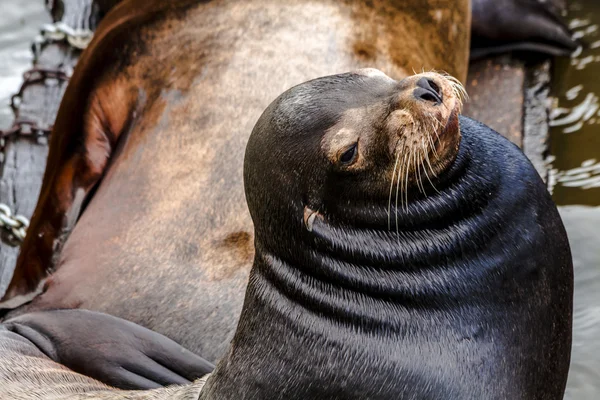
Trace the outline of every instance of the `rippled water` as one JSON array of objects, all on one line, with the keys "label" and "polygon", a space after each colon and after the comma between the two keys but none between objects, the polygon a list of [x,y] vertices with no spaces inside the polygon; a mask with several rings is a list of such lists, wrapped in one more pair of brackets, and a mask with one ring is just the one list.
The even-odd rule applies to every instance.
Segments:
[{"label": "rippled water", "polygon": [[575,36],[584,42],[585,46],[571,57],[556,60],[553,79],[554,105],[551,115],[551,156],[549,160],[552,166],[549,185],[556,202],[561,205],[560,210],[567,229],[572,250],[575,270],[574,336],[571,368],[566,399],[571,400],[600,400],[600,250],[600,168],[600,0],[571,0],[569,8],[570,26]]},{"label": "rippled water", "polygon": [[586,48],[577,52],[570,58],[559,59],[556,63],[553,83],[556,97],[554,107],[551,115],[552,137],[551,143],[552,167],[550,184],[556,201],[560,204],[571,204],[600,205],[600,56],[600,0],[571,0],[569,15],[571,19],[570,24],[575,36],[585,42]]},{"label": "rippled water", "polygon": [[[569,234],[576,272],[575,321],[572,365],[566,399],[571,400],[600,400],[600,250],[600,209],[593,207],[600,204],[600,0],[571,0],[570,9],[571,27],[577,36],[585,40],[590,48],[577,53],[571,58],[557,60],[553,82],[556,99],[552,117],[552,162],[551,187],[556,201],[563,206],[561,212]],[[12,122],[13,116],[9,106],[10,96],[17,91],[22,81],[21,74],[30,67],[32,58],[30,44],[42,24],[48,21],[48,15],[43,6],[43,0],[0,0],[0,128],[5,128]]]}]

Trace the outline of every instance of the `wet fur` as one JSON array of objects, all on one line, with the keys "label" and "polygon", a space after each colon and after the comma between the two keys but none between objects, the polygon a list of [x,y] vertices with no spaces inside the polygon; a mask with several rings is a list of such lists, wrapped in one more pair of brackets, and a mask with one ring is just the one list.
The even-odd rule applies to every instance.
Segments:
[{"label": "wet fur", "polygon": [[[568,374],[571,340],[572,298],[572,261],[564,227],[542,180],[519,149],[488,127],[466,118],[460,118],[462,141],[455,163],[436,180],[437,193],[430,188],[427,198],[413,189],[408,209],[397,209],[400,232],[388,229],[385,189],[365,173],[358,178],[338,173],[315,152],[296,158],[293,144],[301,140],[303,148],[312,148],[345,107],[350,108],[356,91],[371,90],[359,85],[355,77],[346,75],[321,80],[291,90],[275,101],[257,123],[247,149],[245,165],[246,195],[255,226],[257,252],[239,325],[229,355],[218,364],[201,395],[201,399],[275,398],[380,399],[562,399]],[[302,222],[305,205],[320,212],[308,230]],[[317,94],[323,89],[338,94],[327,100]],[[266,154],[261,150],[269,145],[273,152]],[[292,104],[311,104],[302,109]]]}]

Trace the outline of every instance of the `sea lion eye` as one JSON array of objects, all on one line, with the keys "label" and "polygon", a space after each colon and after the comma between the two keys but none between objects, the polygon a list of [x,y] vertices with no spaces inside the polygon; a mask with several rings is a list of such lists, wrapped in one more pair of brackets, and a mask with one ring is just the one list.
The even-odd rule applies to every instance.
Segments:
[{"label": "sea lion eye", "polygon": [[342,154],[340,158],[340,162],[343,164],[350,164],[355,161],[357,154],[357,149],[358,143],[355,143]]}]

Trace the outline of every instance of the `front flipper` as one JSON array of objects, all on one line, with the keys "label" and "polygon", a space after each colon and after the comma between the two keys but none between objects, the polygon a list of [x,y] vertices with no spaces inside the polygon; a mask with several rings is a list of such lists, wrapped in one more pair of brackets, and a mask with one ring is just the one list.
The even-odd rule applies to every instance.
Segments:
[{"label": "front flipper", "polygon": [[560,5],[556,0],[548,2],[543,2],[539,0],[472,0],[472,33],[471,60],[495,54],[511,51],[528,51],[547,54],[555,56],[565,56],[576,50],[579,44],[572,38],[568,28],[561,20],[559,14]]},{"label": "front flipper", "polygon": [[7,329],[25,338],[31,342],[52,360],[72,370],[117,388],[141,390],[176,384],[187,384],[211,372],[214,367],[211,363],[185,349],[173,341],[159,334],[128,321],[105,314],[83,310],[59,310],[27,314],[8,321],[4,324]]}]

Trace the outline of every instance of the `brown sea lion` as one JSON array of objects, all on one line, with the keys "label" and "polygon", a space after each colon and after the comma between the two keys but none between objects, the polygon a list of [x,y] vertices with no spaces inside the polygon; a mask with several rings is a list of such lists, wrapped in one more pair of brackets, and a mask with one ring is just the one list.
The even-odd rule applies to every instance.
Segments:
[{"label": "brown sea lion", "polygon": [[[31,299],[38,288],[45,292],[16,313],[57,308],[81,308],[105,312],[140,324],[165,335],[211,361],[219,359],[229,346],[242,306],[243,296],[254,254],[254,232],[243,194],[242,175],[243,153],[251,128],[270,101],[287,88],[312,78],[373,64],[394,78],[404,78],[416,70],[441,69],[464,80],[467,69],[470,17],[468,0],[358,1],[190,1],[128,0],[115,7],[100,24],[93,41],[81,57],[61,105],[50,145],[50,152],[40,198],[11,283],[2,303],[6,308]],[[86,204],[72,232],[70,232],[84,198]],[[44,284],[44,279],[54,267],[55,271]]]},{"label": "brown sea lion", "polygon": [[[460,86],[449,78],[431,73],[410,77],[398,82],[373,69],[315,79],[286,91],[269,106],[257,122],[246,148],[244,167],[245,194],[254,225],[256,253],[239,324],[231,348],[206,381],[184,386],[170,398],[152,391],[153,399],[235,400],[240,399],[341,399],[562,400],[569,367],[572,302],[572,265],[566,233],[554,203],[533,166],[516,146],[484,125],[460,116]],[[80,395],[81,389],[66,388],[72,399],[128,399],[129,393],[106,389]],[[23,391],[39,385],[33,372],[13,386]],[[19,358],[12,351],[1,366],[7,371]]]},{"label": "brown sea lion", "polygon": [[[535,52],[555,56],[564,56],[569,54],[577,48],[579,44],[572,36],[564,20],[567,7],[566,0],[471,0],[472,18],[471,34],[472,38],[471,49],[471,59],[479,59],[490,55],[512,51],[529,52]],[[123,0],[95,0],[101,11],[105,13]],[[443,18],[443,14],[437,12],[437,18]]]}]

